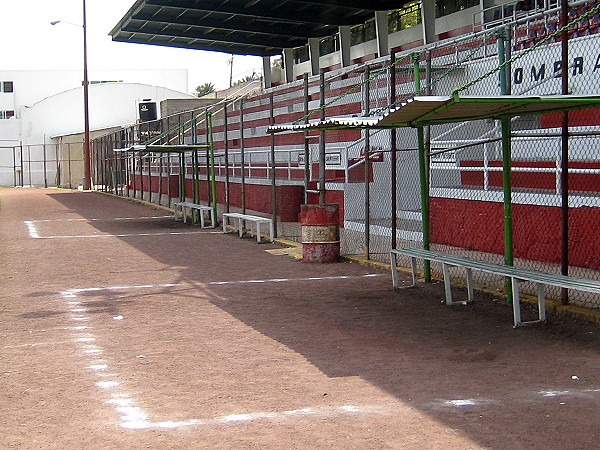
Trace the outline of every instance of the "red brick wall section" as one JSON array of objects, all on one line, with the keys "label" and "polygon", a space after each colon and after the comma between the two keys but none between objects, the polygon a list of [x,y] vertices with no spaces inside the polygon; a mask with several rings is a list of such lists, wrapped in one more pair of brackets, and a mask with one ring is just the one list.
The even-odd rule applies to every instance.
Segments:
[{"label": "red brick wall section", "polygon": [[[431,225],[431,242],[502,255],[504,251],[504,226],[503,207],[501,203],[438,198],[432,198],[430,203]],[[559,264],[561,259],[561,210],[557,207],[515,204],[513,207],[514,257],[524,259]],[[600,229],[600,208],[583,207],[570,209],[569,232],[569,265],[600,270]]]},{"label": "red brick wall section", "polygon": [[[589,126],[600,125],[600,108],[596,107],[597,108],[590,108],[581,110],[577,110],[568,112],[569,120],[569,126]],[[562,125],[562,119],[563,113],[549,113],[540,115],[542,128],[561,127]]]},{"label": "red brick wall section", "polygon": [[[304,198],[304,190],[303,186],[293,185],[282,185],[277,187],[278,214],[281,221],[288,222],[294,222],[298,221],[298,215],[300,211],[300,206],[303,202]],[[269,214],[273,214],[271,185],[267,185],[245,184],[246,208],[252,210]],[[242,204],[241,188],[241,184],[237,183],[230,183],[229,197],[231,207],[241,208]],[[216,182],[217,198],[217,204],[225,205],[225,183],[221,181]],[[201,180],[199,186],[200,200],[207,203],[209,188],[206,180]],[[186,182],[186,188],[187,196],[191,198],[193,195],[193,182],[189,178]]]}]

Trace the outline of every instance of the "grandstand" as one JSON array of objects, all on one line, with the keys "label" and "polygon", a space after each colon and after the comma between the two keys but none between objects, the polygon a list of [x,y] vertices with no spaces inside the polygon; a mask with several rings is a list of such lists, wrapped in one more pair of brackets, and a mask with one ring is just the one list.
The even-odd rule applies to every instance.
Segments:
[{"label": "grandstand", "polygon": [[[278,236],[298,240],[297,216],[301,203],[339,203],[343,254],[383,260],[395,246],[420,246],[424,241],[424,223],[431,247],[455,254],[502,262],[504,257],[502,132],[500,120],[431,124],[422,129],[426,160],[426,205],[420,183],[419,132],[411,129],[346,129],[270,134],[267,127],[337,117],[376,115],[415,95],[451,95],[458,87],[464,95],[493,96],[505,95],[532,96],[596,94],[600,65],[598,33],[599,2],[576,2],[569,5],[567,18],[561,18],[561,5],[553,1],[517,2],[459,0],[430,2],[350,2],[258,1],[245,8],[234,2],[179,2],[176,8],[167,2],[138,0],[111,33],[114,40],[260,55],[264,60],[264,88],[258,93],[226,99],[209,108],[182,113],[108,134],[93,141],[96,185],[107,191],[170,206],[176,201],[214,202],[219,211],[246,210],[276,218]],[[567,260],[570,273],[598,279],[600,163],[598,156],[600,111],[594,108],[568,113],[566,129],[563,112],[513,117],[511,121],[512,206],[514,213],[514,265],[561,273]],[[147,144],[169,146],[207,144],[207,150],[150,151]],[[600,300],[589,294],[576,294],[569,301],[598,309]],[[501,289],[503,281],[486,275],[480,282]],[[563,244],[566,211],[569,234],[567,252]],[[563,75],[563,51],[566,46],[568,68]],[[568,133],[568,158],[563,149],[565,129]],[[150,130],[161,130],[148,140]],[[134,151],[114,153],[126,147]]]}]

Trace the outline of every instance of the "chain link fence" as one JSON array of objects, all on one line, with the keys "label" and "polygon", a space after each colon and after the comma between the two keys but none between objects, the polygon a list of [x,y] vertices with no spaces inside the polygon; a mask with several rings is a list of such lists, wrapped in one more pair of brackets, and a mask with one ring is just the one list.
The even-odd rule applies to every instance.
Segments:
[{"label": "chain link fence", "polygon": [[0,147],[2,157],[0,167],[0,186],[29,187],[59,187],[72,189],[82,187],[83,161],[83,142],[74,142],[8,146]]},{"label": "chain link fence", "polygon": [[[568,27],[561,29],[558,9],[551,9],[456,39],[374,60],[365,64],[301,79],[263,92],[221,102],[201,110],[183,112],[154,122],[140,124],[94,140],[96,182],[101,189],[170,206],[178,199],[214,204],[220,211],[242,211],[276,218],[278,236],[298,241],[301,230],[297,220],[300,203],[318,203],[323,192],[318,180],[325,178],[324,202],[339,204],[342,218],[341,252],[387,262],[390,248],[424,245],[423,203],[425,199],[431,249],[504,263],[504,230],[501,127],[495,119],[429,126],[421,129],[301,131],[277,134],[267,134],[267,126],[343,116],[377,115],[415,95],[450,95],[458,89],[461,95],[493,96],[506,95],[550,95],[562,93],[561,63],[564,34],[568,40],[568,94],[596,94],[600,63],[597,49],[598,5],[592,2],[571,9]],[[570,274],[598,279],[597,201],[600,190],[600,162],[598,156],[599,111],[589,110],[513,118],[511,122],[511,177],[515,265],[564,274],[565,260]],[[593,295],[572,292],[567,301],[599,309],[600,301]],[[492,289],[504,290],[504,279],[479,273],[477,282]],[[420,138],[426,150],[422,173],[418,151]],[[569,154],[564,153],[563,135],[567,130]],[[148,142],[164,148],[137,147]],[[562,298],[558,289],[549,295]],[[562,244],[568,230],[568,247]],[[318,162],[324,153],[324,167]],[[442,269],[433,264],[434,273]],[[460,271],[451,272],[460,279]]]}]

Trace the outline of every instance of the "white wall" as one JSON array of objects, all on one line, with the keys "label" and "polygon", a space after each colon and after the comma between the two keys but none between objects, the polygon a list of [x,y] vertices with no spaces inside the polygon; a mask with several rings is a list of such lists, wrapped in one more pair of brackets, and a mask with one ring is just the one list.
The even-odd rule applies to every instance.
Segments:
[{"label": "white wall", "polygon": [[[83,75],[82,71],[34,70],[21,71],[17,70],[0,70],[0,81],[14,81],[14,96],[15,110],[24,105],[29,106],[55,94],[82,86]],[[94,81],[122,81],[126,83],[141,83],[165,87],[180,92],[188,92],[188,74],[186,69],[174,69],[170,70],[111,70],[89,71],[88,76],[90,83]]]},{"label": "white wall", "polygon": [[[143,84],[123,83],[108,83],[104,84],[89,85],[89,107],[90,129],[99,129],[135,123],[137,119],[137,103],[144,99],[150,99],[158,103],[166,99],[195,98],[191,95],[165,88]],[[79,87],[47,98],[28,108],[24,107],[20,112],[22,125],[21,132],[21,138],[25,144],[39,144],[53,136],[70,134],[80,132],[84,129],[83,88]]]},{"label": "white wall", "polygon": [[[22,142],[24,159],[43,162],[45,152],[50,150],[45,144],[52,146],[59,141],[53,137],[82,133],[84,129],[83,87],[78,87],[48,97],[31,105],[21,106],[18,119],[0,120],[0,147],[18,146]],[[141,100],[150,99],[158,104],[165,99],[180,99],[197,98],[192,95],[162,87],[136,83],[107,83],[89,85],[90,130],[98,130],[136,123],[138,116],[138,104]],[[47,165],[37,164],[27,165],[25,184],[43,185],[46,177],[52,185],[56,172],[56,165],[50,160]],[[14,176],[13,171],[13,151],[9,147],[0,150],[0,184],[12,184]]]}]

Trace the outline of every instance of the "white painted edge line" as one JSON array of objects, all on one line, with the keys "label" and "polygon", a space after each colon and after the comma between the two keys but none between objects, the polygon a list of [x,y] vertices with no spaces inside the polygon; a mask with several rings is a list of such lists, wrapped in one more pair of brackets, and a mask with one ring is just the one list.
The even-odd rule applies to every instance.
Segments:
[{"label": "white painted edge line", "polygon": [[[106,403],[112,406],[120,417],[119,426],[129,429],[174,429],[193,426],[213,426],[217,425],[228,426],[262,420],[282,421],[294,417],[309,417],[326,418],[355,415],[397,415],[407,407],[398,403],[332,406],[326,407],[309,407],[284,411],[272,411],[234,414],[208,419],[194,419],[182,421],[150,421],[148,416],[134,401],[118,378],[119,374],[113,373],[103,355],[103,349],[95,345],[96,338],[92,333],[94,327],[77,325],[71,327],[73,339],[87,359],[85,368],[92,371],[98,378],[94,385],[107,395]],[[84,303],[72,300],[80,293],[119,289],[142,289],[156,287],[195,286],[190,284],[163,284],[155,285],[122,286],[99,288],[73,289],[61,292],[72,321],[89,321]],[[502,403],[498,400],[466,398],[468,399],[440,399],[433,404],[442,407],[462,408],[482,406]],[[360,276],[316,277],[292,279],[248,280],[222,282],[215,282],[206,284],[227,284],[253,282],[275,282],[310,281],[340,279],[353,279],[383,276],[383,274],[367,274]],[[535,394],[542,397],[558,397],[600,393],[600,389],[577,389],[573,390],[539,390]]]},{"label": "white painted edge line", "polygon": [[[203,286],[218,285],[252,284],[269,283],[292,282],[318,281],[335,280],[346,280],[372,278],[384,276],[388,276],[388,274],[373,273],[355,276],[338,276],[316,277],[292,278],[278,278],[258,280],[241,280],[217,281],[202,283]],[[65,298],[74,298],[78,293],[99,292],[117,290],[146,289],[158,288],[181,287],[196,287],[199,285],[188,283],[165,283],[167,284],[147,285],[113,286],[107,287],[74,288],[63,291],[60,294]]]},{"label": "white painted edge line", "polygon": [[391,405],[379,404],[373,405],[348,405],[328,407],[307,407],[299,409],[281,411],[261,412],[234,414],[208,419],[194,419],[183,421],[171,421],[149,422],[143,419],[124,422],[120,426],[131,429],[141,429],[156,428],[171,429],[183,427],[197,426],[232,425],[262,420],[281,421],[296,417],[309,417],[328,418],[333,417],[370,414],[389,415],[394,415],[399,413],[404,408],[400,405],[390,404]]},{"label": "white painted edge line", "polygon": [[[370,407],[348,406],[329,408],[305,408],[291,411],[229,415],[219,418],[196,420],[150,422],[148,416],[140,407],[136,406],[134,401],[123,385],[119,380],[119,374],[113,373],[104,357],[104,350],[97,345],[92,326],[71,326],[73,340],[86,357],[86,369],[91,371],[97,376],[95,386],[107,395],[106,403],[114,407],[120,418],[119,426],[129,429],[145,429],[152,428],[171,429],[196,425],[224,425],[266,419],[282,419],[294,416],[309,415],[332,416],[344,414],[352,414],[373,412],[381,406]],[[89,321],[90,317],[84,303],[77,301],[77,294],[110,290],[145,289],[181,286],[194,287],[194,284],[172,284],[103,287],[65,290],[60,293],[68,310],[71,319],[75,324]],[[205,283],[211,285],[253,283],[331,280],[336,279],[353,279],[380,276],[384,274],[368,274],[359,276],[314,277],[295,279],[246,280]],[[119,316],[112,319],[123,318]]]},{"label": "white painted edge line", "polygon": [[39,342],[27,344],[13,345],[8,345],[1,347],[4,349],[28,348],[32,348],[40,346],[49,345],[53,346],[56,345],[69,344],[73,341],[50,341],[48,342]]},{"label": "white painted edge line", "polygon": [[130,217],[102,218],[80,218],[58,219],[36,219],[28,221],[33,223],[42,222],[57,222],[80,221],[90,222],[95,221],[114,221],[137,220],[157,219],[166,218],[172,218],[172,215],[165,215],[161,216],[152,216]]},{"label": "white painted edge line", "polygon": [[169,232],[147,233],[139,233],[117,234],[84,235],[44,236],[39,236],[34,227],[35,234],[30,230],[30,237],[37,239],[65,239],[98,238],[121,237],[142,237],[153,236],[176,235],[185,235],[208,234],[223,234],[219,231],[203,231],[181,232]]},{"label": "white painted edge line", "polygon": [[29,234],[31,238],[38,238],[40,237],[37,231],[37,229],[35,225],[32,221],[26,221],[23,223],[25,223],[28,229]]}]

